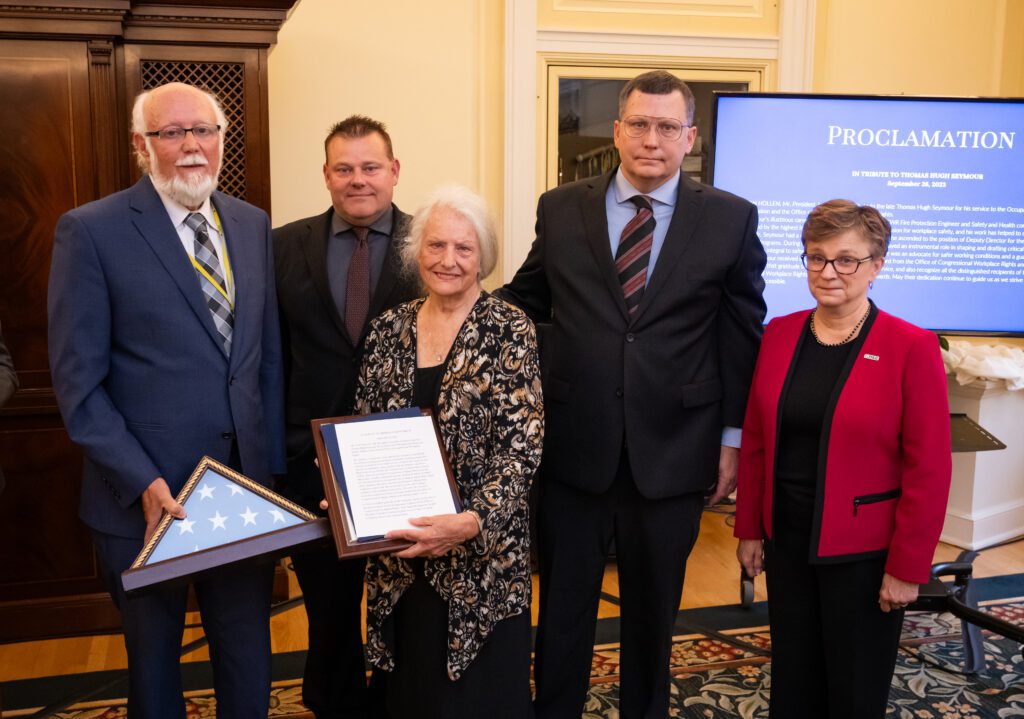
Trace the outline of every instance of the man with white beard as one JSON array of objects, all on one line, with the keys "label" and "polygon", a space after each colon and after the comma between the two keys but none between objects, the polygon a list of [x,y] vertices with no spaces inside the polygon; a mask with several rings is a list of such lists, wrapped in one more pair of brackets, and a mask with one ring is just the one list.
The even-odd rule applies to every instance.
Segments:
[{"label": "man with white beard", "polygon": [[[165,511],[180,521],[170,531],[189,532],[193,523],[174,499],[204,454],[266,485],[284,470],[282,369],[269,220],[263,211],[215,190],[222,159],[226,120],[215,98],[189,85],[173,83],[142,93],[134,103],[132,141],[143,176],[133,187],[67,212],[57,224],[49,288],[49,350],[54,389],[69,436],[83,451],[83,471],[80,516],[92,531],[106,586],[121,612],[129,667],[129,717],[184,718],[179,660],[188,587],[162,588],[135,599],[124,596],[120,576],[142,549]],[[194,584],[210,649],[219,717],[267,717],[270,677],[269,612],[272,572],[269,566],[226,570]]]}]

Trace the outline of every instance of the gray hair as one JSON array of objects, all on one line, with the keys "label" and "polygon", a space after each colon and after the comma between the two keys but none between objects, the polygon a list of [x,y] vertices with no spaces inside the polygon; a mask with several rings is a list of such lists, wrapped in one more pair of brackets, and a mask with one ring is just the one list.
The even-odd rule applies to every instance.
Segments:
[{"label": "gray hair", "polygon": [[[145,107],[149,98],[154,91],[173,85],[194,90],[207,98],[213,107],[217,122],[221,126],[220,139],[220,154],[223,155],[224,138],[228,127],[228,121],[219,101],[216,96],[195,86],[177,82],[173,82],[143,91],[137,95],[133,105],[132,114],[131,134],[142,136],[148,145],[149,138],[144,136],[148,130],[145,120]],[[133,149],[138,167],[143,174],[149,174],[149,160],[135,149],[133,142]]]},{"label": "gray hair", "polygon": [[440,187],[433,191],[416,212],[411,222],[408,235],[401,249],[401,257],[404,270],[411,276],[418,276],[418,258],[424,237],[426,224],[435,209],[448,208],[469,222],[473,227],[477,237],[480,249],[480,273],[478,279],[482,280],[492,273],[497,263],[498,245],[496,226],[492,215],[484,199],[465,187],[453,184]]}]

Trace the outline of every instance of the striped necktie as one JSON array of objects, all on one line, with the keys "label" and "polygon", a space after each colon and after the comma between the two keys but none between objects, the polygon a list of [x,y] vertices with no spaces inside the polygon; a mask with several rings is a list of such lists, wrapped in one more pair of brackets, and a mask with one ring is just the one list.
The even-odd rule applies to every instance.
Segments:
[{"label": "striped necktie", "polygon": [[194,252],[197,271],[204,294],[216,328],[221,337],[225,353],[230,356],[233,326],[233,313],[227,292],[227,285],[221,269],[219,260],[208,232],[205,218],[199,213],[190,213],[185,220],[185,224],[195,233]]},{"label": "striped necktie", "polygon": [[651,253],[655,223],[650,199],[643,195],[636,195],[629,199],[637,206],[637,213],[624,229],[616,252],[615,265],[617,276],[622,287],[626,306],[631,316],[636,312],[643,296]]}]

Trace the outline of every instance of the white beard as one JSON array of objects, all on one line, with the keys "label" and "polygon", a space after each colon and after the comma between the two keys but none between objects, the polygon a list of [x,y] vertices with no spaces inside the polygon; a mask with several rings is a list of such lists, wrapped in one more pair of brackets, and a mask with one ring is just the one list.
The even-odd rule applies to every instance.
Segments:
[{"label": "white beard", "polygon": [[[210,197],[217,186],[218,177],[210,172],[196,173],[189,173],[185,178],[175,174],[168,176],[161,173],[155,161],[150,161],[149,166],[149,173],[154,186],[157,190],[187,208],[198,208]],[[175,164],[179,166],[203,166],[209,169],[209,163],[200,155],[191,155]],[[146,142],[150,157],[154,157],[150,142],[150,138],[146,137]],[[222,145],[218,153],[222,155]]]},{"label": "white beard", "polygon": [[198,173],[183,177],[176,175],[165,177],[153,166],[151,170],[151,179],[156,189],[187,208],[196,208],[200,206],[211,196],[217,185],[217,177],[207,173]]}]

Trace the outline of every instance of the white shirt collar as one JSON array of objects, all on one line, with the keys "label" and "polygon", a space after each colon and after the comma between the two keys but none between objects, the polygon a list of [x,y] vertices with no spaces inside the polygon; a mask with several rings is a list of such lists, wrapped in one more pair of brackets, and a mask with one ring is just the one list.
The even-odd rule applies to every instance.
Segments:
[{"label": "white shirt collar", "polygon": [[[157,189],[158,194],[175,228],[183,227],[186,217],[193,212],[165,194]],[[203,215],[211,229],[217,233],[218,227],[214,219],[213,210],[210,198],[206,198],[201,207],[196,211]]]}]

